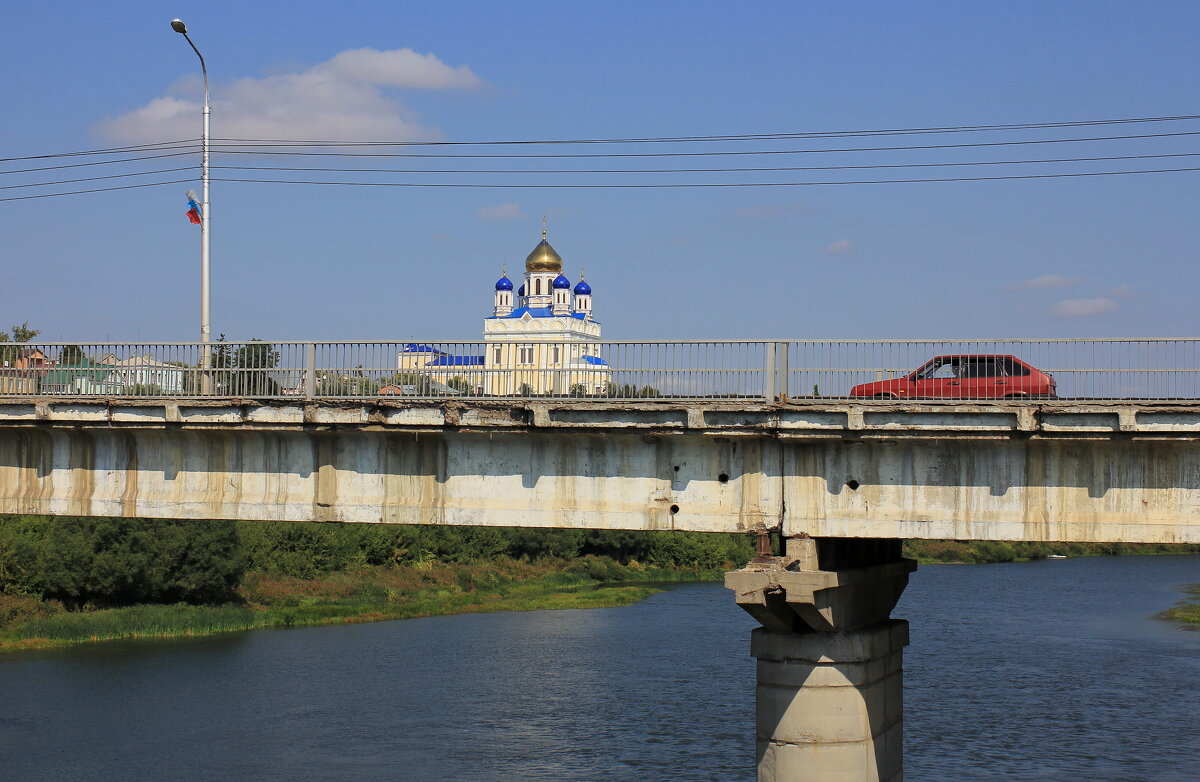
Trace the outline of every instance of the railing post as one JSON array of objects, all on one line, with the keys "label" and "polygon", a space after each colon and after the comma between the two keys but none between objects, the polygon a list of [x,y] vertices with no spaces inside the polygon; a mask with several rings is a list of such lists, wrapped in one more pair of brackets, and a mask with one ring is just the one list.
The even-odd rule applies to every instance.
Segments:
[{"label": "railing post", "polygon": [[766,358],[764,376],[764,390],[763,395],[766,402],[771,403],[775,402],[776,392],[777,350],[777,343],[770,342],[765,345]]},{"label": "railing post", "polygon": [[789,342],[778,342],[777,347],[776,365],[778,377],[776,385],[776,389],[780,399],[789,395]]},{"label": "railing post", "polygon": [[304,387],[304,397],[310,400],[315,397],[316,387],[316,377],[315,373],[316,365],[316,347],[315,343],[310,342],[305,344],[305,364]]}]

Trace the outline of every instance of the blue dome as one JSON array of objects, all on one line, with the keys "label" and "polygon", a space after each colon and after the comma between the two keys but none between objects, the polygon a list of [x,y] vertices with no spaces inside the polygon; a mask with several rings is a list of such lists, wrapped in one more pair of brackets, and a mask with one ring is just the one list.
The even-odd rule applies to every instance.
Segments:
[{"label": "blue dome", "polygon": [[513,291],[513,283],[504,275],[501,279],[496,282],[495,287],[497,291]]},{"label": "blue dome", "polygon": [[523,283],[518,290],[518,296],[524,297],[526,295],[526,291],[525,286]]},{"label": "blue dome", "polygon": [[589,284],[582,280],[574,287],[574,295],[591,295],[592,291]]},{"label": "blue dome", "polygon": [[565,276],[560,274],[553,282],[552,285],[554,289],[570,289],[571,286],[569,280]]}]

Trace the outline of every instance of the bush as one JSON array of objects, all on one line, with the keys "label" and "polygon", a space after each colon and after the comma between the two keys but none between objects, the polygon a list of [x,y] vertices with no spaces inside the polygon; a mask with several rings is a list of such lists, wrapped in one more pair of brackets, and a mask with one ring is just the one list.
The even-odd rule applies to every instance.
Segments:
[{"label": "bush", "polygon": [[25,595],[0,595],[0,627],[5,627],[51,616],[62,611],[63,607],[60,603],[40,601],[36,597]]},{"label": "bush", "polygon": [[4,591],[23,592],[61,601],[71,608],[85,605],[116,606],[143,603],[208,603],[234,600],[244,567],[233,522],[224,521],[165,521],[130,518],[38,517],[0,517],[0,540],[5,543]]}]

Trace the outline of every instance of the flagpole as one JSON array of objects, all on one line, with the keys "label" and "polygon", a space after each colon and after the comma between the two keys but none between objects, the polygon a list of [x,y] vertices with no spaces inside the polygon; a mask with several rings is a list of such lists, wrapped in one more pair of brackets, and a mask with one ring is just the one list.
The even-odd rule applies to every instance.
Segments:
[{"label": "flagpole", "polygon": [[208,346],[211,338],[210,319],[210,228],[211,214],[209,196],[209,145],[211,105],[206,65],[203,56],[187,34],[186,25],[179,19],[175,19],[171,21],[172,29],[183,36],[197,55],[201,64],[204,87],[201,172],[202,176],[201,223],[201,367],[203,371],[201,375],[201,393],[208,395],[211,391],[211,378],[207,371],[211,366],[211,354]]}]

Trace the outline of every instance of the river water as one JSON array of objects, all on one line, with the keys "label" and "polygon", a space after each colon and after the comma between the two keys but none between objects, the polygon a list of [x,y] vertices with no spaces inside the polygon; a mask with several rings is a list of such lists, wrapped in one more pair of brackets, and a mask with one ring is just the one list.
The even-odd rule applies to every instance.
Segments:
[{"label": "river water", "polygon": [[[720,585],[685,585],[624,608],[455,616],[361,625],[247,633],[193,641],[125,642],[0,657],[0,780],[589,780],[753,780],[753,666],[747,650],[752,623]],[[1005,565],[923,567],[914,576],[894,615],[911,621],[911,645],[906,651],[906,777],[911,780],[1121,780],[1200,780],[1200,635],[1148,618],[1180,599],[1179,586],[1200,580],[1200,556],[1077,559]]]}]

